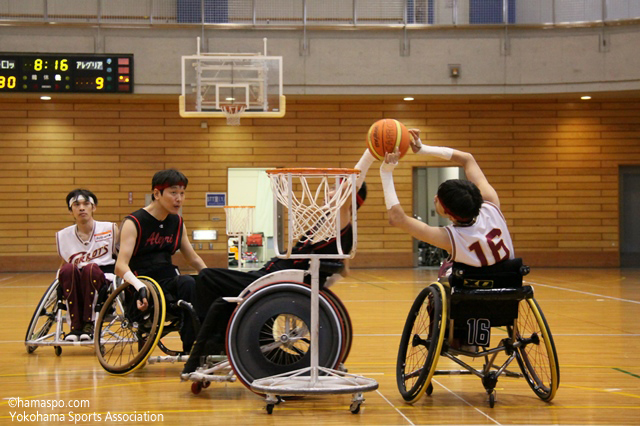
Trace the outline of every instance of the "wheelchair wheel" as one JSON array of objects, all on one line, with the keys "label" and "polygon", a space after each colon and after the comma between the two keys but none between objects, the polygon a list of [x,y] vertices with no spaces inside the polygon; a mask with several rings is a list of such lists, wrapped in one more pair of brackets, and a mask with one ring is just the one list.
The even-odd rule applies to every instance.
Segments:
[{"label": "wheelchair wheel", "polygon": [[519,305],[518,317],[515,324],[514,335],[514,342],[522,342],[527,343],[518,349],[516,355],[517,361],[524,376],[535,394],[541,399],[548,402],[552,400],[558,388],[560,376],[557,354],[549,326],[537,302],[533,299],[523,299]]},{"label": "wheelchair wheel", "polygon": [[26,349],[29,354],[34,352],[38,346],[28,344],[31,342],[37,341],[47,336],[52,326],[56,325],[58,306],[58,281],[56,278],[48,288],[42,297],[35,310],[28,327],[25,337],[25,343]]},{"label": "wheelchair wheel", "polygon": [[344,340],[343,349],[340,358],[340,363],[344,363],[350,353],[353,335],[353,329],[351,319],[345,306],[335,293],[329,289],[325,289],[321,291],[327,299],[333,304],[341,318],[343,326],[343,334]]},{"label": "wheelchair wheel", "polygon": [[[306,285],[294,283],[277,283],[262,288],[253,293],[234,311],[228,326],[226,338],[226,350],[229,361],[238,379],[249,388],[252,382],[257,379],[301,369],[310,366],[310,307],[311,289]],[[319,366],[323,367],[334,368],[339,364],[343,342],[341,318],[334,307],[321,292],[319,299],[319,338],[320,342],[318,356]]]},{"label": "wheelchair wheel", "polygon": [[396,376],[398,388],[405,401],[412,403],[420,399],[430,384],[433,375],[441,352],[446,328],[447,316],[445,291],[442,285],[438,283],[433,283],[419,293],[410,310],[403,331],[399,347],[396,369]]},{"label": "wheelchair wheel", "polygon": [[128,283],[123,283],[111,294],[100,311],[97,322],[95,344],[96,354],[100,363],[105,370],[112,374],[123,375],[133,372],[144,364],[161,337],[165,318],[165,302],[162,290],[153,279],[146,277],[137,277],[147,286],[148,294],[149,308],[143,312],[139,311],[136,305],[136,292],[134,287]]}]

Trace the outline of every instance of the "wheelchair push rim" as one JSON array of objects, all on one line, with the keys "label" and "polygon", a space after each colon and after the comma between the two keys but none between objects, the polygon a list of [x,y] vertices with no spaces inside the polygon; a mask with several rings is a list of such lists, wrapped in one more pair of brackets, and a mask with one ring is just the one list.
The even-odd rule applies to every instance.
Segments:
[{"label": "wheelchair push rim", "polygon": [[128,374],[143,366],[161,337],[164,325],[166,310],[164,295],[162,290],[156,281],[148,277],[141,276],[137,278],[147,286],[149,307],[146,311],[140,312],[136,305],[136,293],[134,287],[125,282],[112,293],[104,304],[99,314],[95,334],[95,350],[97,358],[104,369],[108,372],[115,375],[123,375]]},{"label": "wheelchair push rim", "polygon": [[542,400],[548,402],[553,399],[559,385],[560,374],[557,354],[552,335],[547,322],[536,300],[532,298],[522,300],[519,305],[519,310],[513,331],[513,342],[522,342],[527,338],[529,343],[519,347],[516,352],[516,359],[524,376],[534,393]]},{"label": "wheelchair push rim", "polygon": [[28,353],[32,353],[37,349],[39,341],[48,340],[49,337],[54,338],[48,334],[52,326],[57,322],[58,300],[57,290],[58,288],[58,280],[56,279],[50,285],[38,304],[33,314],[25,336],[25,345]]},{"label": "wheelchair push rim", "polygon": [[434,374],[443,344],[447,319],[447,311],[445,291],[441,283],[435,283],[423,289],[415,299],[407,317],[400,342],[396,367],[397,386],[404,400],[411,403],[418,401],[424,394]]}]

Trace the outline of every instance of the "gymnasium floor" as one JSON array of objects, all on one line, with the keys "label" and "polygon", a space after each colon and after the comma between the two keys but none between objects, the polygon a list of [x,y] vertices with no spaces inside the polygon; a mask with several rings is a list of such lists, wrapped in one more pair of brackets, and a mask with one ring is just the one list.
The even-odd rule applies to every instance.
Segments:
[{"label": "gymnasium floor", "polygon": [[[52,280],[53,273],[0,273],[0,348],[3,354],[0,369],[0,424],[18,423],[18,415],[66,415],[64,421],[41,421],[40,424],[73,424],[75,419],[68,412],[81,416],[76,424],[98,424],[125,413],[141,415],[142,420],[135,422],[110,422],[114,424],[290,424],[384,424],[388,425],[457,424],[474,425],[549,424],[640,424],[640,281],[640,269],[534,269],[525,279],[534,285],[536,297],[546,316],[554,336],[560,362],[561,378],[559,390],[551,404],[539,400],[523,379],[500,377],[497,387],[497,403],[490,409],[480,380],[474,376],[439,376],[435,378],[433,395],[424,397],[413,406],[404,404],[395,384],[395,362],[400,335],[407,312],[414,298],[424,285],[435,278],[436,271],[420,269],[357,269],[333,288],[349,309],[355,332],[354,343],[347,363],[348,371],[376,379],[380,389],[365,394],[366,401],[358,415],[349,413],[350,395],[314,396],[277,405],[271,416],[265,412],[263,400],[238,383],[214,383],[198,395],[191,394],[190,383],[180,383],[181,364],[148,365],[129,376],[115,378],[101,369],[90,348],[66,348],[58,358],[51,347],[39,347],[31,356],[26,353],[23,341],[27,325],[37,303]],[[88,401],[83,408],[49,408],[30,405],[36,399],[52,406],[55,401]],[[442,359],[438,366],[446,367],[448,362]]]}]

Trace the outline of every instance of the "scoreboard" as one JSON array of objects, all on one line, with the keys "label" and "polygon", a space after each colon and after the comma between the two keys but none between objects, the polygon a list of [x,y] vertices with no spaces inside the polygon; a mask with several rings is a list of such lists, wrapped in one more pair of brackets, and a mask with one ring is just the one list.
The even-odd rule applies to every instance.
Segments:
[{"label": "scoreboard", "polygon": [[134,83],[133,54],[53,54],[15,53],[0,53],[0,92],[46,92],[69,93],[133,93]]}]

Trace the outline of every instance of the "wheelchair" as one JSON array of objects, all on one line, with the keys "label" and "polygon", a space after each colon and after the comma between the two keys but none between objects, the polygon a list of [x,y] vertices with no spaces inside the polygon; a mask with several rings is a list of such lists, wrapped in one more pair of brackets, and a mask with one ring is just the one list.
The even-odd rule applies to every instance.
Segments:
[{"label": "wheelchair", "polygon": [[187,311],[187,318],[193,320],[197,332],[199,322],[191,304],[182,300],[175,301],[170,295],[166,296],[158,283],[150,277],[140,276],[138,278],[147,288],[149,307],[144,311],[138,310],[136,302],[138,293],[131,284],[124,282],[112,291],[101,307],[96,322],[95,335],[101,337],[94,341],[95,351],[99,362],[106,371],[114,375],[126,375],[144,366],[153,351],[157,347],[168,356],[178,360],[186,360],[187,355],[179,350],[172,350],[162,343],[161,339],[170,333],[180,330],[183,319],[180,311]]},{"label": "wheelchair", "polygon": [[[61,356],[63,346],[94,346],[94,340],[73,342],[64,340],[65,335],[70,331],[69,322],[67,316],[67,307],[66,302],[62,296],[62,290],[57,278],[48,287],[38,304],[30,321],[25,337],[25,344],[27,353],[31,354],[40,346],[53,346],[56,356]],[[95,319],[109,293],[117,287],[120,279],[113,274],[105,274],[108,284],[98,292],[94,306],[94,330],[96,329]]]},{"label": "wheelchair", "polygon": [[[181,379],[192,381],[191,389],[194,394],[198,394],[212,382],[233,381],[238,380],[249,389],[254,380],[304,368],[310,365],[311,286],[304,282],[308,271],[300,270],[281,270],[261,277],[248,286],[238,297],[225,298],[226,302],[238,304],[229,321],[225,340],[226,356],[209,355],[195,372],[183,375]],[[352,324],[346,308],[336,294],[324,287],[319,294],[319,336],[321,343],[318,356],[320,366],[345,371],[344,364],[350,352],[353,333]],[[321,271],[335,270],[343,265],[335,262],[322,261]]]},{"label": "wheelchair", "polygon": [[[519,258],[504,261],[488,267],[476,268],[454,263],[448,278],[443,277],[422,290],[415,300],[409,312],[402,334],[396,366],[396,376],[398,388],[404,400],[409,403],[416,403],[424,394],[430,395],[433,391],[432,378],[438,375],[473,374],[480,378],[488,396],[490,408],[494,407],[496,399],[496,385],[499,377],[503,374],[508,377],[524,377],[535,394],[543,401],[550,402],[554,397],[559,386],[560,374],[557,354],[551,331],[530,285],[523,285],[523,277],[530,271]],[[462,370],[436,370],[440,356],[447,358],[465,369]],[[479,358],[484,361],[482,368],[478,369],[461,360],[460,356]],[[506,331],[506,336],[502,337],[497,346],[491,347],[491,331]],[[514,359],[521,372],[512,371],[507,369]],[[496,363],[496,357],[503,352],[507,358],[502,364]]]}]

